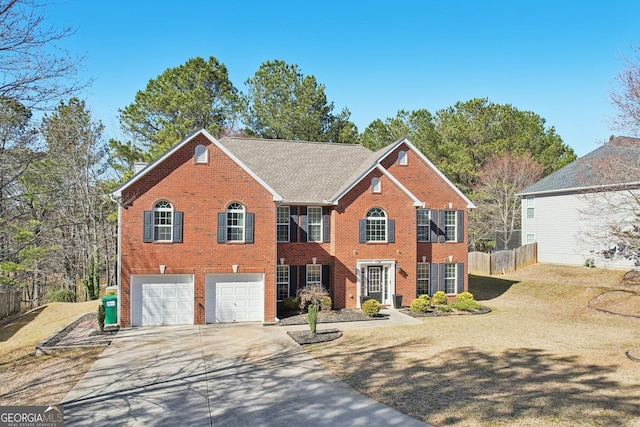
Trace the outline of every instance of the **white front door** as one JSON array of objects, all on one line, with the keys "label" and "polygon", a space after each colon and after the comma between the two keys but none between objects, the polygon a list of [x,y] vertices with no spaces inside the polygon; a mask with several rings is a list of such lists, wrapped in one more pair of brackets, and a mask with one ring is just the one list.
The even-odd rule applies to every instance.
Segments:
[{"label": "white front door", "polygon": [[357,277],[360,300],[362,301],[362,297],[374,298],[382,304],[392,304],[392,294],[395,293],[395,260],[389,260],[387,261],[358,261],[357,265],[358,269],[358,275]]}]

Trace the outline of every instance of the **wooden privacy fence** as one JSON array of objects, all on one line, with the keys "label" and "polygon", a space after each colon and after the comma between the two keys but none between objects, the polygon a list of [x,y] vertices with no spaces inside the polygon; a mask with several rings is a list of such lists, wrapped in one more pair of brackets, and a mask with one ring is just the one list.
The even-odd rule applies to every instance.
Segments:
[{"label": "wooden privacy fence", "polygon": [[7,286],[2,286],[0,289],[0,319],[1,319],[11,314],[19,312],[21,307],[21,298],[22,290]]},{"label": "wooden privacy fence", "polygon": [[490,275],[504,274],[518,270],[537,262],[537,243],[530,243],[522,246],[514,250],[507,250],[490,253],[478,252],[471,252],[468,254],[469,274]]}]

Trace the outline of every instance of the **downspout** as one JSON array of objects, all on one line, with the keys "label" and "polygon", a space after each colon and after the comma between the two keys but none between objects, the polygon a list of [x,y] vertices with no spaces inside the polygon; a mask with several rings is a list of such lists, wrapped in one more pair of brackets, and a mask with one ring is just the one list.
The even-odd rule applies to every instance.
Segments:
[{"label": "downspout", "polygon": [[112,194],[110,197],[118,206],[117,231],[117,259],[116,274],[117,296],[117,314],[118,324],[120,324],[121,316],[121,304],[122,299],[121,292],[121,236],[122,210],[121,200],[116,198]]}]

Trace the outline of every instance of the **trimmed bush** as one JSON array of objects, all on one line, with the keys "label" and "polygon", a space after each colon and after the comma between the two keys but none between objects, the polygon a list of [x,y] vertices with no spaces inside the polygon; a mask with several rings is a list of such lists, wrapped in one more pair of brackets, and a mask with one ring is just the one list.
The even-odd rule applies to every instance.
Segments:
[{"label": "trimmed bush", "polygon": [[426,313],[430,308],[430,300],[426,299],[421,297],[415,299],[411,302],[410,306],[410,310],[415,313]]},{"label": "trimmed bush", "polygon": [[369,299],[362,304],[361,309],[365,315],[370,316],[368,317],[373,317],[379,314],[380,308],[380,304],[377,300],[373,299]]},{"label": "trimmed bush", "polygon": [[457,302],[466,301],[473,301],[474,299],[473,295],[469,292],[463,292],[456,295],[456,300]]},{"label": "trimmed bush", "polygon": [[318,313],[318,306],[314,304],[310,304],[308,307],[308,313],[307,315],[309,327],[312,334],[315,334],[316,332]]},{"label": "trimmed bush", "polygon": [[320,310],[323,311],[330,311],[332,308],[332,301],[331,297],[327,296],[326,295],[320,302]]},{"label": "trimmed bush", "polygon": [[464,299],[460,301],[457,301],[451,304],[451,307],[457,310],[464,311],[473,311],[479,308],[480,308],[480,304],[476,301],[472,299],[470,300],[464,300]]},{"label": "trimmed bush", "polygon": [[61,289],[51,292],[46,296],[46,300],[50,302],[76,302],[76,297],[75,293],[69,290],[65,289]]},{"label": "trimmed bush", "polygon": [[298,310],[300,304],[299,300],[295,297],[286,297],[281,303],[281,307],[284,312],[293,312]]},{"label": "trimmed bush", "polygon": [[444,312],[448,312],[452,311],[453,308],[449,305],[438,305],[437,308],[440,311]]},{"label": "trimmed bush", "polygon": [[443,291],[437,291],[433,296],[432,300],[435,305],[444,305],[448,304],[448,299],[447,294]]},{"label": "trimmed bush", "polygon": [[431,299],[431,297],[427,294],[420,294],[418,298],[422,299],[426,299],[430,301]]}]

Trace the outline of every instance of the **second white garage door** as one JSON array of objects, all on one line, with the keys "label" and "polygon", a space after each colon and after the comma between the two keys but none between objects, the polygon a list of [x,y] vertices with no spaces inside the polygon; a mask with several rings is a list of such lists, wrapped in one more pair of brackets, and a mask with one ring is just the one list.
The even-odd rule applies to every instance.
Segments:
[{"label": "second white garage door", "polygon": [[264,291],[264,274],[221,274],[219,275],[207,275],[205,279],[205,323],[219,323],[253,321],[263,321]]}]

